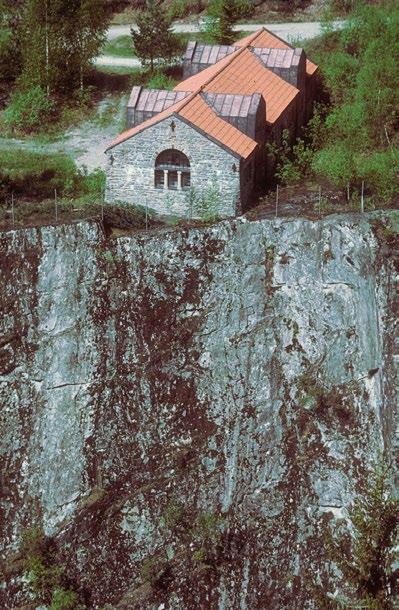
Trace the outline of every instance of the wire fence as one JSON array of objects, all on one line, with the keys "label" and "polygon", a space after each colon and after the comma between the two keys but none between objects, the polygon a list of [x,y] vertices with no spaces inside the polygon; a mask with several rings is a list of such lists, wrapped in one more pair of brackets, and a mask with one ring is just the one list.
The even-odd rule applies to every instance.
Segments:
[{"label": "wire fence", "polygon": [[[168,224],[167,215],[158,217],[146,206],[136,206],[120,202],[113,204],[105,203],[103,193],[94,198],[69,199],[60,198],[55,189],[53,197],[40,202],[28,201],[11,193],[0,205],[0,229],[5,230],[26,227],[73,222],[87,220],[101,220],[119,228],[148,229],[163,225]],[[289,188],[277,185],[276,189],[258,200],[256,204],[245,213],[250,220],[263,218],[296,217],[320,218],[333,213],[362,213],[383,207],[379,206],[365,197],[366,187],[363,181],[360,191],[346,192],[324,188],[320,185],[308,190],[295,187]],[[196,224],[199,219],[193,218],[191,214],[184,218],[173,217],[173,224]],[[397,206],[398,202],[394,201],[391,205],[385,207]],[[214,220],[219,220],[216,213]]]}]

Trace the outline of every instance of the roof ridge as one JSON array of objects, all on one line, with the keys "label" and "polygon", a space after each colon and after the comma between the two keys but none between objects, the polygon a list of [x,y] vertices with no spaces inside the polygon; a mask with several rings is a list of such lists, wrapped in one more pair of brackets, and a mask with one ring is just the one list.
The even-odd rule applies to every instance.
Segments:
[{"label": "roof ridge", "polygon": [[[250,38],[246,44],[241,47],[237,48],[234,52],[224,58],[224,59],[228,60],[224,64],[218,68],[220,69],[214,73],[197,89],[195,93],[201,93],[206,86],[224,70],[227,66],[231,64],[233,60],[240,55],[243,51],[249,47],[250,43],[255,36],[258,35],[263,28],[260,29],[254,32],[252,38]],[[218,61],[223,61],[222,59]],[[184,83],[184,81],[181,82]]]},{"label": "roof ridge", "polygon": [[193,91],[191,95],[184,99],[182,105],[179,107],[178,112],[188,104],[196,95],[201,94],[206,86],[224,70],[227,66],[231,64],[232,60],[236,58],[241,53],[248,48],[248,44],[244,46],[239,48],[231,54],[224,58],[229,60],[218,68],[220,69],[210,76],[200,87]]},{"label": "roof ridge", "polygon": [[[259,56],[255,53],[254,54],[253,48],[249,49],[249,50],[252,55],[256,60],[256,61],[262,65],[262,67],[271,72],[276,76],[282,80],[288,85],[295,89],[297,89],[296,90],[298,94],[299,90],[296,86],[289,82],[283,79],[280,75],[273,72],[273,70],[264,64]],[[248,47],[243,47],[246,48]]]}]

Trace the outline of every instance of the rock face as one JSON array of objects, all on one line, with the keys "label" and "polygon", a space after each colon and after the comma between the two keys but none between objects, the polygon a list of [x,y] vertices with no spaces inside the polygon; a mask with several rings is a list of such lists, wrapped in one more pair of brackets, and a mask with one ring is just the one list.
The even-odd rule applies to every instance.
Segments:
[{"label": "rock face", "polygon": [[[100,608],[107,603],[119,608],[191,610],[198,609],[233,610],[320,608],[319,591],[334,591],[338,582],[326,555],[325,533],[331,518],[343,518],[370,463],[383,447],[393,449],[398,382],[398,240],[393,227],[398,217],[393,213],[384,217],[330,217],[325,220],[226,221],[204,229],[162,231],[108,240],[95,222],[7,232],[0,235],[2,330],[0,347],[1,483],[2,558],[7,566],[25,528],[38,524],[56,541],[63,564],[87,608]],[[8,569],[0,595],[0,607],[10,609],[27,603],[22,580],[15,570]]]}]

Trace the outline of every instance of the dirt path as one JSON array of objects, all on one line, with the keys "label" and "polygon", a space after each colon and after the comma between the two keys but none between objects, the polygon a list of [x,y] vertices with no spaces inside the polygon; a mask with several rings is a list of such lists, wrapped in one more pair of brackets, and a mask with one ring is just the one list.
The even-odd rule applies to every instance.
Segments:
[{"label": "dirt path", "polygon": [[78,166],[84,166],[90,171],[98,168],[105,169],[107,162],[107,158],[104,152],[106,147],[121,130],[122,117],[125,111],[127,96],[123,95],[116,99],[115,96],[107,96],[97,105],[94,118],[72,128],[56,140],[49,142],[41,142],[35,139],[0,138],[0,149],[17,149],[46,154],[59,153],[64,153],[74,159]]},{"label": "dirt path", "polygon": [[[253,24],[241,24],[233,26],[235,31],[255,31],[265,26],[270,31],[288,42],[294,42],[298,40],[304,40],[316,37],[322,32],[322,26],[320,22],[296,22],[292,23]],[[141,64],[139,59],[132,57],[122,57],[105,55],[101,55],[95,61],[96,65],[138,68]],[[129,36],[131,28],[136,26],[132,25],[120,25],[110,26],[107,33],[108,40],[113,40],[121,36]],[[195,33],[201,31],[198,23],[191,24],[185,23],[177,23],[172,27],[175,32]],[[339,29],[346,22],[342,21],[334,21],[332,25],[335,29]]]},{"label": "dirt path", "polygon": [[[263,27],[288,41],[291,39],[307,39],[312,38],[321,33],[321,22],[293,22],[291,23],[256,23],[238,24],[232,27],[236,31],[255,31]],[[114,25],[109,27],[107,34],[108,40],[112,40],[122,36],[130,35],[130,30],[135,24],[129,25]],[[197,23],[175,23],[172,29],[177,33],[194,33],[202,30]],[[341,27],[344,21],[340,20],[332,22],[335,29]]]}]

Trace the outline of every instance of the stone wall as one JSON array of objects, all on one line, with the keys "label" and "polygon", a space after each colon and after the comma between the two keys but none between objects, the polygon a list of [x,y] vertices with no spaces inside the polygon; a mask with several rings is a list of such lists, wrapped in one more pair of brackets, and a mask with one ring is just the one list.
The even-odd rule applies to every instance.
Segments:
[{"label": "stone wall", "polygon": [[108,602],[120,610],[321,610],[320,594],[339,590],[339,579],[326,550],[325,535],[333,519],[345,516],[369,465],[384,445],[389,451],[394,434],[398,395],[398,330],[399,242],[392,215],[350,215],[313,222],[303,219],[248,222],[244,220],[225,221],[203,229],[149,232],[108,240],[94,222],[0,233],[2,330],[0,348],[1,496],[0,607],[5,610],[30,603],[21,574],[20,558],[15,554],[23,529],[40,524],[56,540],[59,561],[89,610],[101,608]]},{"label": "stone wall", "polygon": [[[110,162],[107,173],[106,202],[113,202],[120,200],[148,207],[162,214],[185,216],[189,215],[188,192],[154,188],[154,171],[156,156],[165,149],[174,148],[184,153],[189,158],[191,169],[191,186],[198,193],[203,193],[210,189],[217,191],[219,195],[218,212],[222,218],[236,215],[240,199],[240,172],[233,170],[233,164],[239,169],[239,159],[176,116],[171,116],[135,136],[109,151]],[[170,128],[173,120],[175,127],[174,131]],[[199,212],[192,216],[202,216]]]}]

